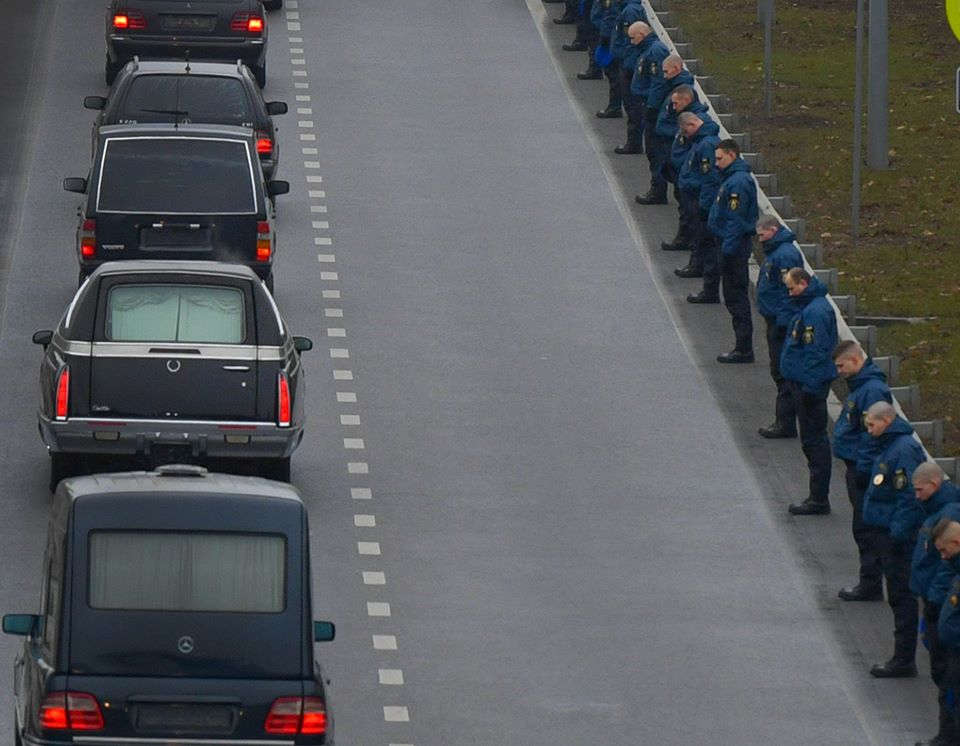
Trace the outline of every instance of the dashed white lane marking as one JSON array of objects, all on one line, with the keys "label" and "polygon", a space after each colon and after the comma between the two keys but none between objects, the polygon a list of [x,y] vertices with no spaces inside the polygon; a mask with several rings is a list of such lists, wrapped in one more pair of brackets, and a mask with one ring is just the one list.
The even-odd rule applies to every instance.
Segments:
[{"label": "dashed white lane marking", "polygon": [[359,500],[368,500],[372,499],[372,491],[368,488],[351,488],[351,495],[352,499]]},{"label": "dashed white lane marking", "polygon": [[391,612],[389,603],[381,602],[367,602],[367,610],[368,616],[375,617],[391,617]]},{"label": "dashed white lane marking", "polygon": [[292,75],[296,76],[300,76],[305,77],[307,76],[307,70],[298,69],[293,71]]},{"label": "dashed white lane marking", "polygon": [[314,120],[298,120],[298,127],[305,129],[310,129],[314,128]]},{"label": "dashed white lane marking", "polygon": [[336,359],[350,359],[349,350],[346,348],[330,348],[329,352],[331,358]]},{"label": "dashed white lane marking", "polygon": [[379,542],[361,541],[357,543],[357,551],[359,555],[376,556],[381,556],[381,548]]},{"label": "dashed white lane marking", "polygon": [[[366,462],[348,462],[348,473],[353,474],[369,474],[369,464]],[[369,492],[369,488],[352,488],[359,490],[367,489]]]},{"label": "dashed white lane marking", "polygon": [[353,374],[351,370],[334,370],[334,380],[353,380]]},{"label": "dashed white lane marking", "polygon": [[314,240],[315,245],[321,246],[325,246],[332,245],[332,238],[326,237],[315,237]]},{"label": "dashed white lane marking", "polygon": [[303,48],[295,47],[290,47],[289,52],[292,55],[300,55],[304,54],[304,50]]},{"label": "dashed white lane marking", "polygon": [[323,205],[312,205],[309,210],[313,213],[322,213],[324,214],[328,212],[327,206]]},{"label": "dashed white lane marking", "polygon": [[299,12],[293,11],[289,11],[285,14],[287,19],[292,20],[299,20],[300,16]]},{"label": "dashed white lane marking", "polygon": [[338,281],[338,272],[321,272],[321,280],[330,281]]},{"label": "dashed white lane marking", "polygon": [[310,146],[308,147],[302,147],[300,152],[304,155],[318,155],[318,148]]},{"label": "dashed white lane marking", "polygon": [[346,330],[343,328],[327,328],[326,331],[328,337],[342,338],[346,338]]},{"label": "dashed white lane marking", "polygon": [[365,450],[365,446],[363,438],[344,438],[343,441],[344,449],[349,450]]},{"label": "dashed white lane marking", "polygon": [[322,176],[310,174],[305,177],[307,183],[322,183]]},{"label": "dashed white lane marking", "polygon": [[404,681],[403,677],[403,673],[401,669],[382,669],[378,669],[378,680],[381,685],[403,685]]},{"label": "dashed white lane marking", "polygon": [[316,141],[316,135],[312,133],[300,133],[299,137],[301,141]]},{"label": "dashed white lane marking", "polygon": [[357,396],[355,392],[338,391],[336,394],[337,401],[340,403],[357,403]]},{"label": "dashed white lane marking", "polygon": [[[294,87],[301,90],[309,88],[309,84],[304,82],[295,82]],[[305,71],[294,71],[294,75],[298,72],[307,72]]]},{"label": "dashed white lane marking", "polygon": [[318,261],[321,263],[335,263],[336,259],[334,254],[318,254]]},{"label": "dashed white lane marking", "polygon": [[312,221],[312,227],[316,230],[325,230],[329,229],[329,221]]},{"label": "dashed white lane marking", "polygon": [[324,313],[325,317],[332,318],[343,318],[343,310],[339,308],[325,308]]},{"label": "dashed white lane marking", "polygon": [[327,299],[340,299],[341,295],[339,290],[325,289],[327,290],[322,290],[322,298]]},{"label": "dashed white lane marking", "polygon": [[304,161],[304,167],[308,169],[319,169],[320,165],[319,161]]},{"label": "dashed white lane marking", "polygon": [[384,720],[388,722],[409,722],[410,718],[408,708],[405,706],[383,706],[384,716]]},{"label": "dashed white lane marking", "polygon": [[361,424],[359,415],[351,414],[344,414],[340,416],[340,424],[346,426],[358,426]]},{"label": "dashed white lane marking", "polygon": [[380,571],[363,571],[362,576],[364,584],[369,585],[386,585],[385,573]]},{"label": "dashed white lane marking", "polygon": [[303,38],[298,36],[288,36],[288,42],[291,44],[296,44],[303,43]]},{"label": "dashed white lane marking", "polygon": [[315,199],[321,199],[326,197],[326,193],[325,190],[308,190],[308,197]]},{"label": "dashed white lane marking", "polygon": [[313,115],[313,110],[309,107],[297,107],[297,115]]},{"label": "dashed white lane marking", "polygon": [[376,527],[376,519],[374,515],[370,514],[354,514],[354,525],[357,527]]},{"label": "dashed white lane marking", "polygon": [[311,95],[307,94],[299,94],[295,96],[296,101],[301,102],[311,102]]},{"label": "dashed white lane marking", "polygon": [[374,649],[381,650],[397,650],[397,643],[395,635],[372,635]]},{"label": "dashed white lane marking", "polygon": [[291,58],[291,64],[294,65],[301,66],[306,64],[306,60],[303,58]]}]

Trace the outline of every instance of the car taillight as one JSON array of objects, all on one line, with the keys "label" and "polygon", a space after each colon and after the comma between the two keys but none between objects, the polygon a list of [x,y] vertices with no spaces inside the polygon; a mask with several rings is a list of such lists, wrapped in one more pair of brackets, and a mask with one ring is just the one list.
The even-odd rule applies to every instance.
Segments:
[{"label": "car taillight", "polygon": [[268,221],[258,221],[257,226],[256,261],[261,262],[265,262],[270,260],[272,255],[271,234],[270,225]]},{"label": "car taillight", "polygon": [[256,148],[257,153],[261,155],[270,155],[273,151],[273,144],[271,139],[266,133],[258,131],[257,133]]},{"label": "car taillight", "polygon": [[104,727],[104,723],[100,707],[95,697],[87,693],[73,692],[56,692],[47,695],[42,702],[39,713],[40,727],[46,730],[63,730],[86,731],[100,730]]},{"label": "car taillight", "polygon": [[285,372],[281,371],[278,374],[278,399],[277,420],[279,427],[289,427],[291,423],[291,402],[289,381]]},{"label": "car taillight", "polygon": [[264,30],[264,22],[262,17],[254,13],[240,11],[234,14],[231,21],[231,30],[237,32],[245,32],[259,34]]},{"label": "car taillight", "polygon": [[134,10],[125,10],[127,11],[115,14],[113,20],[113,25],[116,30],[142,30],[146,28],[146,20],[144,16],[140,11]]},{"label": "car taillight", "polygon": [[68,366],[65,365],[59,369],[56,383],[55,400],[55,419],[59,421],[64,421],[68,418],[69,406],[70,371]]},{"label": "car taillight", "polygon": [[85,219],[82,224],[79,237],[80,243],[80,251],[82,259],[92,259],[96,253],[96,221],[93,219]]},{"label": "car taillight", "polygon": [[326,730],[326,716],[324,700],[319,697],[280,697],[273,702],[264,724],[264,729],[267,733],[291,735],[302,734],[323,734]]}]

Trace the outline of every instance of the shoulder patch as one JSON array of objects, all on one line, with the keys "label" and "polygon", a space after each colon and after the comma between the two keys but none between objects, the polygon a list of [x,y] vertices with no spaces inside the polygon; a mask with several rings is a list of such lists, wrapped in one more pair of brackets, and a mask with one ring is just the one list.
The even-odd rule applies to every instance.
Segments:
[{"label": "shoulder patch", "polygon": [[703,174],[709,173],[711,166],[710,160],[707,158],[701,158],[700,169]]},{"label": "shoulder patch", "polygon": [[815,337],[814,328],[813,326],[805,326],[803,333],[803,343],[807,345],[813,343]]},{"label": "shoulder patch", "polygon": [[655,60],[651,60],[649,67],[649,75],[654,77],[658,75],[659,64]]},{"label": "shoulder patch", "polygon": [[728,204],[730,211],[737,211],[740,205],[739,193],[731,193]]},{"label": "shoulder patch", "polygon": [[907,481],[905,470],[901,468],[896,470],[894,474],[894,485],[895,489],[900,490],[904,489],[906,487]]}]

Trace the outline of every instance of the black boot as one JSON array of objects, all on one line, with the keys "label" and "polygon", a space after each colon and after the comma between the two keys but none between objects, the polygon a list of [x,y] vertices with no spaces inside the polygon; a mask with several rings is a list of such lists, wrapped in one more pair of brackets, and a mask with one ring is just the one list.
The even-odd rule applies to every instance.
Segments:
[{"label": "black boot", "polygon": [[917,676],[917,668],[914,660],[909,658],[899,658],[895,656],[885,662],[872,666],[870,670],[871,675],[877,678],[910,678]]},{"label": "black boot", "polygon": [[643,146],[641,142],[631,142],[631,138],[628,137],[628,142],[624,145],[615,147],[614,152],[617,154],[643,154],[644,152]]},{"label": "black boot", "polygon": [[638,204],[645,205],[650,205],[667,204],[667,201],[666,188],[660,191],[652,189],[645,194],[635,196],[635,200]]},{"label": "black boot", "polygon": [[596,112],[596,116],[599,118],[621,118],[623,114],[621,105],[609,105],[603,110]]},{"label": "black boot", "polygon": [[559,18],[554,18],[553,21],[555,24],[562,25],[571,25],[576,23],[577,21],[576,15],[575,15],[568,12]]},{"label": "black boot", "polygon": [[580,51],[586,51],[588,47],[586,43],[575,38],[572,42],[563,44],[561,48],[565,51],[573,52]]},{"label": "black boot", "polygon": [[793,438],[797,437],[797,432],[796,427],[786,424],[778,422],[774,422],[773,424],[767,427],[762,427],[757,430],[762,437],[770,439]]},{"label": "black boot", "polygon": [[689,264],[685,266],[674,270],[675,275],[681,278],[703,278],[703,269],[692,264]]}]

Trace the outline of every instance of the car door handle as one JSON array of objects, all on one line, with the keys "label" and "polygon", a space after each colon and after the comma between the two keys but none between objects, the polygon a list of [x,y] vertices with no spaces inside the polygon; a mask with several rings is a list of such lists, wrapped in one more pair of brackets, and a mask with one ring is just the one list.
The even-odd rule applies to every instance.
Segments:
[{"label": "car door handle", "polygon": [[242,365],[224,365],[221,369],[228,371],[235,371],[246,372],[250,371],[250,366]]}]

